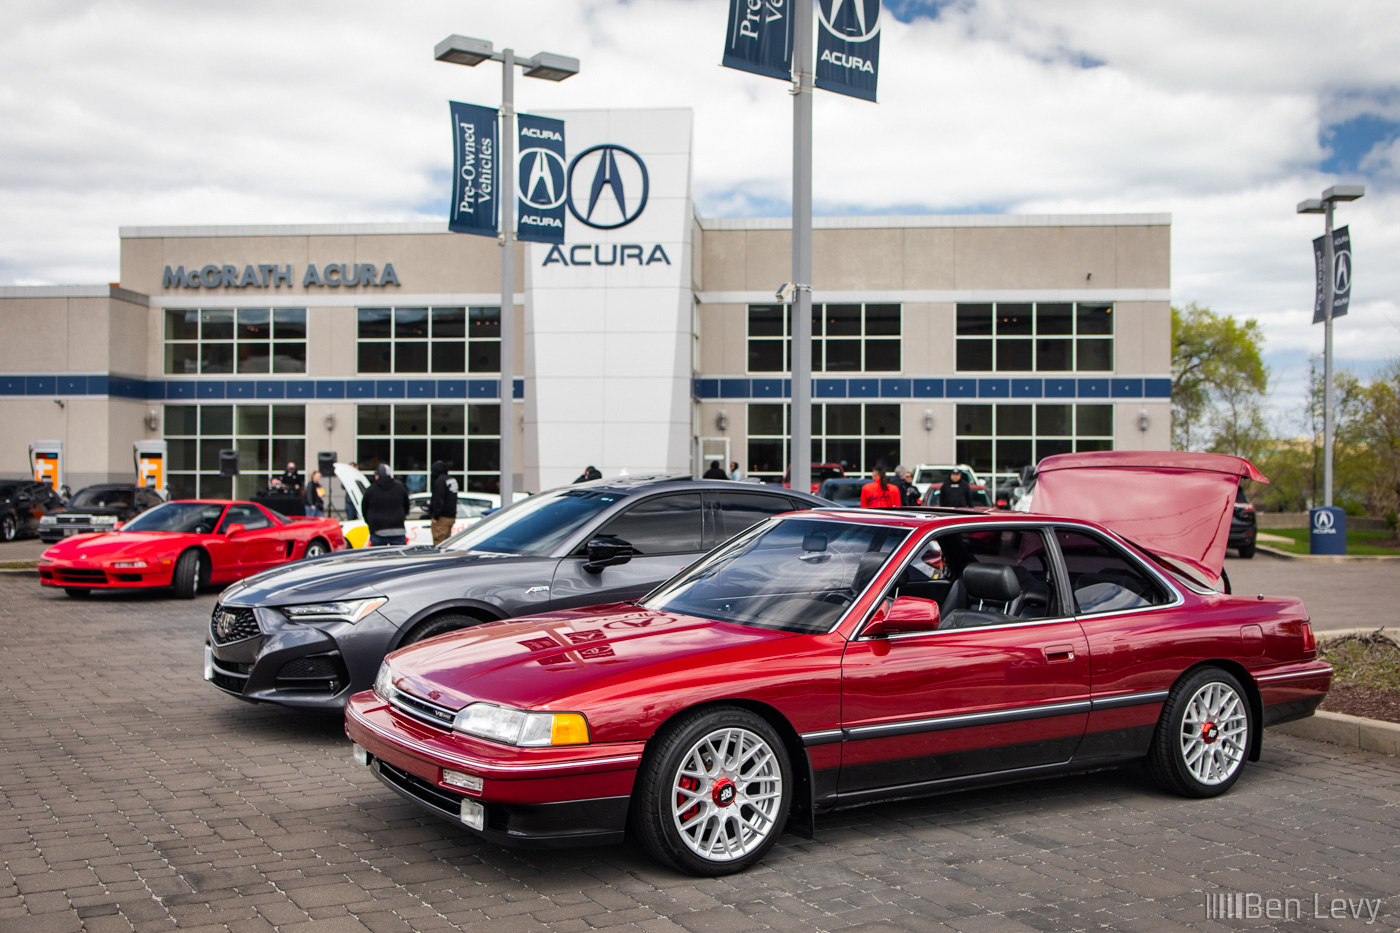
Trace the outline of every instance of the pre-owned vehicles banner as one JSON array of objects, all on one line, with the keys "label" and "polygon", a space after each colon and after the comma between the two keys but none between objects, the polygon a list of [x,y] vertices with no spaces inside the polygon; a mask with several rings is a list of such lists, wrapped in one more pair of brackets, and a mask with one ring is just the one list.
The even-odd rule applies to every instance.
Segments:
[{"label": "pre-owned vehicles banner", "polygon": [[564,123],[560,120],[519,113],[517,178],[518,190],[518,240],[563,244],[565,231],[566,173]]},{"label": "pre-owned vehicles banner", "polygon": [[730,0],[725,50],[722,61],[723,66],[784,80],[790,79],[794,37],[791,13],[791,2],[811,2],[811,0]]},{"label": "pre-owned vehicles banner", "polygon": [[817,11],[819,22],[815,87],[871,101],[876,101],[879,53],[881,0],[818,0]]},{"label": "pre-owned vehicles banner", "polygon": [[454,136],[453,191],[449,217],[449,229],[454,232],[498,236],[497,218],[500,200],[497,182],[498,134],[498,113],[497,109],[449,101]]},{"label": "pre-owned vehicles banner", "polygon": [[[1349,227],[1344,226],[1333,231],[1333,267],[1331,271],[1331,284],[1333,299],[1332,317],[1338,317],[1348,313],[1352,276],[1352,258],[1349,233]],[[1313,323],[1323,322],[1326,318],[1326,301],[1329,282],[1325,267],[1325,236],[1313,240],[1316,280],[1314,318]]]}]

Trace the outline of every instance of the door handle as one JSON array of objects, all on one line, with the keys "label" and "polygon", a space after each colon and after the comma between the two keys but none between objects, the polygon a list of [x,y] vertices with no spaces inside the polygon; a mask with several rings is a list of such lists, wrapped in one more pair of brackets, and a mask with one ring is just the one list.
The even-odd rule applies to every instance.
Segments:
[{"label": "door handle", "polygon": [[1051,663],[1071,661],[1075,658],[1074,650],[1072,645],[1054,645],[1052,646],[1047,646],[1043,649],[1047,662]]}]

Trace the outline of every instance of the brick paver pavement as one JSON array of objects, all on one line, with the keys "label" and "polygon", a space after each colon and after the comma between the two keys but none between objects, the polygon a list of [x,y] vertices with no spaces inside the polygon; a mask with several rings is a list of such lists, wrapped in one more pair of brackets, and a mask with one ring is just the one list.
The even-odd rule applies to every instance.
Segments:
[{"label": "brick paver pavement", "polygon": [[213,595],[190,602],[147,596],[71,598],[41,591],[32,576],[0,576],[0,931],[286,931],[292,933],[634,929],[654,931],[831,930],[1144,930],[1263,928],[1265,921],[1206,921],[1204,893],[1241,892],[1296,899],[1309,911],[1294,929],[1363,929],[1363,921],[1314,918],[1314,896],[1383,899],[1377,929],[1395,929],[1400,911],[1400,760],[1270,734],[1263,759],[1223,799],[1190,801],[1164,795],[1136,771],[1110,772],[855,810],[821,819],[816,841],[785,835],[765,862],[741,876],[701,881],[660,869],[632,845],[559,852],[509,851],[484,842],[401,801],[351,761],[338,719],[238,703],[201,681],[201,643]]}]

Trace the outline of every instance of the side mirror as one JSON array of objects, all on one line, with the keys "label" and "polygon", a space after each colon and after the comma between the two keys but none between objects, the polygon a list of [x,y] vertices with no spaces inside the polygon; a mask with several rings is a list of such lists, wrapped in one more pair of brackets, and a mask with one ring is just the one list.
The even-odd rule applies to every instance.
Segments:
[{"label": "side mirror", "polygon": [[941,618],[938,602],[910,596],[901,596],[878,612],[862,632],[863,636],[871,636],[935,631],[939,626]]},{"label": "side mirror", "polygon": [[233,523],[226,528],[224,534],[228,537],[233,537],[246,531],[246,527],[241,523]]},{"label": "side mirror", "polygon": [[599,536],[590,540],[586,547],[587,560],[583,569],[590,573],[600,573],[605,567],[623,564],[630,561],[634,552],[632,545],[619,537]]}]

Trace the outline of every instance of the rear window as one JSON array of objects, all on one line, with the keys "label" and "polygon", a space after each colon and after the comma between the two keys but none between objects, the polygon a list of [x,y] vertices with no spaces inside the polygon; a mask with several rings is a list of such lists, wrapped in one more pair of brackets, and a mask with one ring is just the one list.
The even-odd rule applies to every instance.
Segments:
[{"label": "rear window", "polygon": [[134,489],[118,488],[86,488],[78,492],[68,503],[69,509],[98,508],[123,508],[132,506],[135,493]]}]

